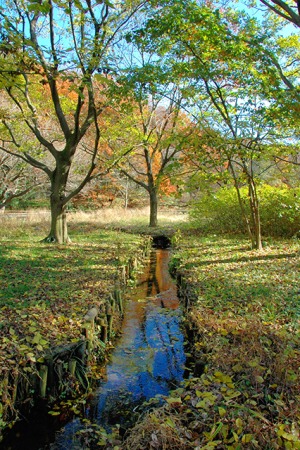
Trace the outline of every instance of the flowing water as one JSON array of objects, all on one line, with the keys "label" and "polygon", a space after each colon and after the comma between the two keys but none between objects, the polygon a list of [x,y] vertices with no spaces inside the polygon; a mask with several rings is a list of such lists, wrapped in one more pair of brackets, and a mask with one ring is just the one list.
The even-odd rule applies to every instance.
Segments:
[{"label": "flowing water", "polygon": [[[150,260],[139,280],[137,287],[130,293],[130,297],[126,304],[125,314],[121,332],[121,337],[118,341],[106,369],[106,374],[86,408],[86,417],[92,422],[96,423],[109,430],[112,425],[119,424],[124,430],[129,426],[136,410],[141,411],[142,404],[158,395],[167,395],[170,390],[178,385],[183,378],[185,360],[183,336],[181,329],[181,312],[177,295],[176,285],[169,274],[168,265],[171,250],[165,249],[159,249],[152,252]],[[57,432],[48,429],[46,424],[43,428],[43,438],[34,439],[38,424],[28,423],[26,436],[19,431],[19,438],[2,449],[28,449],[32,450],[43,449],[57,450],[82,448],[74,437],[75,432],[83,426],[80,419],[73,419]]]}]

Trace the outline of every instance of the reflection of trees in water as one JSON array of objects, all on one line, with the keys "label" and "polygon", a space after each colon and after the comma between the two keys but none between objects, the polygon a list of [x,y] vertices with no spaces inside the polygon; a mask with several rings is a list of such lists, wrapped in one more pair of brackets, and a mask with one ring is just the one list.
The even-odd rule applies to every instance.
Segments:
[{"label": "reflection of trees in water", "polygon": [[156,273],[157,263],[157,252],[155,252],[155,253],[151,255],[149,266],[149,274],[147,282],[147,287],[146,296],[149,297],[152,295],[157,295],[160,291],[159,285],[157,279]]},{"label": "reflection of trees in water", "polygon": [[144,275],[139,283],[140,286],[143,285],[145,286],[145,295],[148,297],[154,296],[164,291],[168,290],[173,283],[169,274],[168,271],[169,251],[167,250],[154,251],[150,256],[149,263],[145,270]]}]

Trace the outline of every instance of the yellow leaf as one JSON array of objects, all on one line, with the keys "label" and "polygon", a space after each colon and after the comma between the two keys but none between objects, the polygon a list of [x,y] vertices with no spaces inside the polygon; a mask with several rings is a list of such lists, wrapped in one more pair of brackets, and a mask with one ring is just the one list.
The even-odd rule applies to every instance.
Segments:
[{"label": "yellow leaf", "polygon": [[278,433],[278,435],[289,441],[293,441],[298,439],[293,435],[293,434],[285,432],[286,431],[280,430]]},{"label": "yellow leaf", "polygon": [[30,326],[29,328],[29,332],[35,332],[36,331],[36,327],[34,326]]},{"label": "yellow leaf", "polygon": [[26,354],[26,356],[28,359],[29,360],[33,362],[37,362],[36,361],[35,357],[33,353],[30,352]]},{"label": "yellow leaf", "polygon": [[239,364],[237,364],[232,367],[232,368],[234,372],[239,372],[243,370],[243,366]]},{"label": "yellow leaf", "polygon": [[217,372],[214,372],[214,376],[218,378],[219,378],[223,377],[223,373],[219,371],[215,371]]},{"label": "yellow leaf", "polygon": [[228,390],[224,396],[225,400],[230,400],[237,397],[241,395],[241,393],[237,391],[234,391]]},{"label": "yellow leaf", "polygon": [[248,365],[253,368],[258,366],[258,362],[253,360],[254,361],[250,361],[249,360]]},{"label": "yellow leaf", "polygon": [[227,384],[228,383],[232,383],[232,378],[229,376],[221,372],[217,371],[214,374],[214,376],[220,380],[222,382]]},{"label": "yellow leaf", "polygon": [[182,403],[181,399],[180,397],[176,398],[173,398],[169,397],[171,398],[167,398],[167,403],[171,404],[174,403]]},{"label": "yellow leaf", "polygon": [[223,417],[226,413],[226,409],[221,407],[219,407],[218,410],[220,416]]},{"label": "yellow leaf", "polygon": [[252,441],[253,439],[253,435],[251,434],[244,434],[242,438],[242,442],[244,443],[248,443]]},{"label": "yellow leaf", "polygon": [[203,400],[199,401],[196,405],[195,404],[196,408],[200,408],[205,409],[207,410],[208,408],[208,404],[204,401]]},{"label": "yellow leaf", "polygon": [[232,432],[235,442],[238,442],[239,440],[239,438],[237,434],[233,431]]},{"label": "yellow leaf", "polygon": [[169,426],[169,427],[174,428],[176,427],[174,422],[169,418],[168,417],[165,423]]},{"label": "yellow leaf", "polygon": [[153,414],[150,414],[151,421],[155,423],[159,423],[159,419]]},{"label": "yellow leaf", "polygon": [[264,383],[264,381],[263,377],[259,376],[256,376],[255,378],[258,384],[259,383],[261,384]]},{"label": "yellow leaf", "polygon": [[53,416],[61,415],[60,414],[60,412],[58,411],[50,411],[47,413]]},{"label": "yellow leaf", "polygon": [[239,418],[237,418],[235,422],[236,422],[236,426],[239,428],[242,428],[243,426],[243,421]]},{"label": "yellow leaf", "polygon": [[33,338],[32,341],[33,344],[39,344],[41,337],[42,337],[40,333],[36,333]]}]

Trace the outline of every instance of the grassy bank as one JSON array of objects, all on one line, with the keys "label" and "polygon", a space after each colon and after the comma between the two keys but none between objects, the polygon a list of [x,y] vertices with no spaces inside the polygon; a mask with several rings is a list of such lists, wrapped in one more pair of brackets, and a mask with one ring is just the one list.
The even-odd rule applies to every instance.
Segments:
[{"label": "grassy bank", "polygon": [[187,322],[194,332],[194,340],[191,350],[194,363],[190,377],[181,388],[173,392],[163,408],[148,414],[133,430],[126,443],[126,448],[131,450],[157,448],[172,449],[300,449],[300,443],[300,346],[299,323],[300,318],[299,265],[299,240],[269,240],[261,252],[251,250],[248,241],[241,238],[229,238],[214,236],[203,237],[190,233],[176,235],[174,241],[177,245],[173,261],[185,282],[190,303]]},{"label": "grassy bank", "polygon": [[[56,347],[82,339],[82,327],[85,315],[90,308],[102,301],[109,301],[111,292],[120,281],[120,274],[129,260],[139,256],[145,237],[102,228],[97,220],[89,220],[88,216],[79,215],[70,217],[70,233],[73,243],[66,246],[53,245],[38,242],[46,235],[49,225],[44,215],[30,214],[25,218],[1,217],[0,238],[0,280],[1,284],[0,305],[0,429],[18,415],[18,398],[22,396],[22,389],[26,390],[31,378],[36,372],[37,364],[43,363],[43,356]],[[76,386],[66,380],[65,395],[70,387],[76,391]],[[33,402],[34,392],[26,398],[28,405]]]},{"label": "grassy bank", "polygon": [[[263,251],[251,250],[248,240],[241,237],[200,236],[192,230],[184,231],[184,216],[163,214],[160,218],[160,228],[157,232],[170,232],[182,228],[173,237],[173,264],[184,280],[184,290],[190,302],[185,321],[194,334],[190,351],[193,364],[190,368],[190,376],[179,389],[172,393],[162,408],[151,411],[138,423],[122,443],[120,437],[107,439],[101,448],[110,449],[117,445],[121,450],[164,449],[267,449],[300,449],[300,347],[299,240],[266,240]],[[0,363],[2,408],[0,412],[13,416],[12,401],[16,393],[6,385],[7,377],[28,377],[36,362],[50,348],[79,338],[83,315],[98,299],[107,298],[115,285],[117,274],[128,258],[135,256],[144,239],[138,234],[123,233],[122,230],[146,233],[148,218],[147,211],[109,211],[88,214],[69,214],[70,234],[73,243],[67,246],[56,246],[38,243],[48,232],[47,219],[33,214],[25,220],[0,219],[1,271],[2,296],[0,300],[1,338]]]}]

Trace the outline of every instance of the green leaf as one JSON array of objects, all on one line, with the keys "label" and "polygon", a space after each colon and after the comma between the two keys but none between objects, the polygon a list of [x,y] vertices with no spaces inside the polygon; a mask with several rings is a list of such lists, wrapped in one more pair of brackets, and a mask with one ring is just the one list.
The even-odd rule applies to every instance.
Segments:
[{"label": "green leaf", "polygon": [[59,411],[50,411],[47,413],[53,416],[57,416],[61,414],[61,412]]}]

